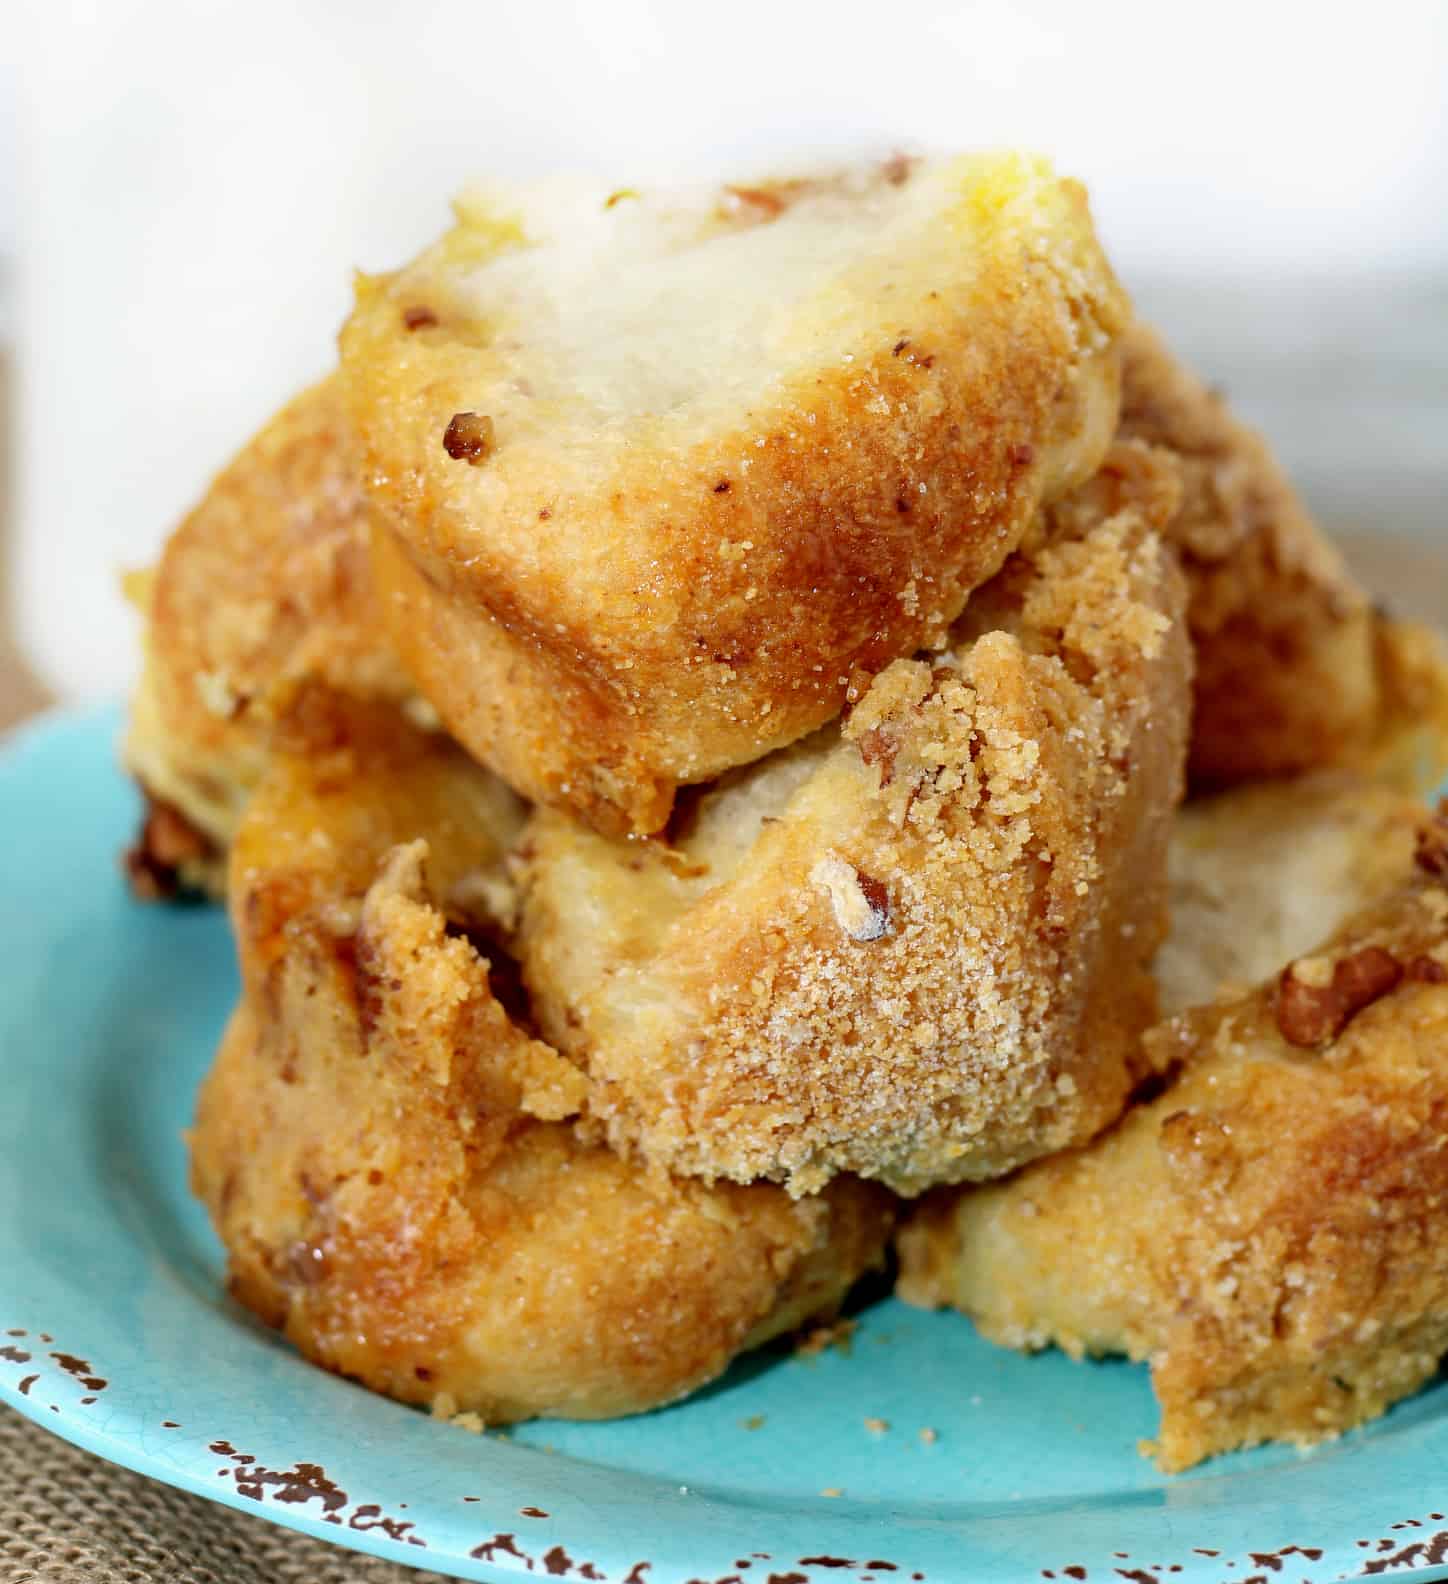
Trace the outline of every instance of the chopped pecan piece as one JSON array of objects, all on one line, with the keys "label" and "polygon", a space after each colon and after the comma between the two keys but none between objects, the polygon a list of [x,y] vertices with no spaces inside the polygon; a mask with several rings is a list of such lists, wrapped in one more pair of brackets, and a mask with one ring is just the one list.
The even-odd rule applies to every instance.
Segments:
[{"label": "chopped pecan piece", "polygon": [[846,680],[845,705],[845,718],[848,718],[848,713],[866,694],[874,680],[874,673],[861,666],[852,666]]},{"label": "chopped pecan piece", "polygon": [[794,195],[791,189],[802,184],[794,183],[782,183],[769,186],[746,187],[731,185],[725,187],[722,207],[727,217],[753,223],[764,223],[777,218],[786,208]]},{"label": "chopped pecan piece", "polygon": [[1419,828],[1415,855],[1418,866],[1435,878],[1448,881],[1448,798],[1440,802],[1437,812]]},{"label": "chopped pecan piece", "polygon": [[491,417],[473,412],[461,412],[454,415],[445,432],[443,444],[448,455],[454,459],[465,460],[471,465],[480,466],[493,453],[495,441],[494,426]]},{"label": "chopped pecan piece", "polygon": [[1285,969],[1279,983],[1276,1011],[1277,1026],[1284,1039],[1294,1046],[1309,1048],[1332,1042],[1358,1013],[1394,989],[1405,975],[1402,965],[1383,947],[1367,946],[1336,962],[1329,981],[1321,985],[1297,976],[1295,963]]},{"label": "chopped pecan piece", "polygon": [[857,882],[861,893],[869,906],[877,934],[883,934],[889,922],[889,896],[884,883],[862,871],[857,871]]},{"label": "chopped pecan piece", "polygon": [[181,877],[181,870],[187,863],[198,863],[217,856],[212,842],[192,825],[177,808],[159,799],[148,798],[145,819],[135,844],[123,853],[123,865],[135,897],[146,901],[169,900],[190,889]]},{"label": "chopped pecan piece", "polygon": [[878,766],[880,775],[879,785],[883,788],[889,785],[894,777],[894,767],[899,745],[897,740],[881,727],[874,727],[862,735],[857,745],[862,761],[868,766]]},{"label": "chopped pecan piece", "polygon": [[828,897],[835,920],[843,932],[857,943],[876,942],[890,932],[890,912],[888,891],[884,883],[832,854],[818,861],[810,875],[811,882],[822,889]]}]

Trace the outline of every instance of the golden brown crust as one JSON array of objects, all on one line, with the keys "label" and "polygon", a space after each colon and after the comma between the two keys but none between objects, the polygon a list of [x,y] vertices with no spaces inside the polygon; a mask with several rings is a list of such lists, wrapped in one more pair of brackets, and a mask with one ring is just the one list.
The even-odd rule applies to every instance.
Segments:
[{"label": "golden brown crust", "polygon": [[[1373,814],[1336,821],[1346,842],[1368,842],[1375,817],[1395,855],[1395,889],[1358,909],[1319,946],[1251,990],[1188,1010],[1155,1029],[1146,1042],[1178,1076],[1095,1144],[1034,1166],[1007,1184],[929,1201],[901,1236],[901,1294],[916,1303],[959,1305],[996,1341],[1030,1348],[1055,1342],[1074,1353],[1119,1351],[1149,1360],[1163,1418],[1155,1452],[1163,1469],[1180,1470],[1214,1453],[1272,1438],[1307,1443],[1365,1421],[1428,1379],[1448,1345],[1448,1251],[1440,1235],[1448,1199],[1448,893],[1430,865],[1416,864],[1399,819],[1365,788]],[[1244,816],[1228,797],[1213,816],[1227,828]],[[1259,863],[1275,864],[1276,822],[1270,822]],[[1216,926],[1251,931],[1253,918],[1241,912]],[[1336,865],[1379,883],[1372,862]],[[1325,914],[1348,901],[1334,887]]]},{"label": "golden brown crust", "polygon": [[128,765],[156,800],[173,806],[214,848],[225,848],[250,788],[262,772],[271,719],[292,686],[311,678],[358,697],[404,701],[414,691],[385,641],[366,552],[366,516],[358,463],[333,380],[326,380],[284,407],[215,479],[205,497],[173,533],[142,591],[147,662],[132,714],[125,752]]},{"label": "golden brown crust", "polygon": [[[523,793],[612,833],[657,831],[665,822],[676,784],[701,781],[797,739],[838,714],[849,677],[940,641],[971,590],[999,568],[1040,504],[1091,474],[1115,422],[1121,296],[1093,237],[1082,191],[1020,157],[949,162],[908,180],[939,183],[939,211],[918,248],[826,283],[775,330],[738,399],[724,400],[725,379],[671,408],[617,419],[580,398],[533,399],[543,328],[514,318],[487,297],[489,270],[524,244],[516,223],[464,211],[454,234],[397,275],[365,284],[343,337],[343,365],[377,513],[377,569],[395,642],[454,734]],[[703,225],[694,253],[792,220],[809,193]],[[485,457],[454,456],[443,441],[453,419],[483,405],[495,428]]]},{"label": "golden brown crust", "polygon": [[852,1182],[804,1204],[771,1187],[708,1187],[643,1176],[603,1149],[581,1143],[565,1120],[577,1107],[584,1081],[576,1069],[518,1025],[494,994],[501,957],[474,944],[502,928],[507,905],[500,855],[516,829],[517,810],[498,784],[442,741],[412,732],[385,711],[338,710],[312,697],[293,753],[280,753],[245,817],[233,848],[230,893],[245,995],[201,1098],[193,1141],[193,1180],[227,1246],[234,1294],[315,1361],[398,1398],[501,1423],[541,1413],[593,1418],[633,1412],[676,1398],[718,1374],[737,1351],[836,1306],[855,1277],[879,1259],[890,1216],[884,1194]]},{"label": "golden brown crust", "polygon": [[1120,437],[1167,448],[1178,458],[1184,484],[1182,505],[1168,533],[1183,559],[1191,593],[1189,620],[1197,658],[1190,772],[1194,785],[1223,785],[1256,777],[1285,775],[1350,760],[1362,752],[1378,727],[1382,701],[1375,652],[1375,620],[1369,601],[1318,527],[1261,438],[1234,417],[1223,400],[1173,358],[1155,331],[1136,321],[1123,337],[1123,381]]},{"label": "golden brown crust", "polygon": [[1121,468],[1073,521],[1085,533],[1021,555],[967,612],[967,624],[939,665],[899,660],[869,682],[847,723],[729,778],[684,807],[665,840],[612,843],[549,811],[536,815],[526,838],[519,954],[543,1029],[594,1077],[589,1107],[614,1144],[678,1171],[744,1181],[767,1174],[811,1190],[837,1171],[862,1172],[907,1193],[944,1181],[990,1177],[1094,1132],[1118,1114],[1141,1071],[1138,1033],[1155,1014],[1148,964],[1165,928],[1165,845],[1184,760],[1189,669],[1179,575],[1145,514],[1171,505],[1159,462]]}]

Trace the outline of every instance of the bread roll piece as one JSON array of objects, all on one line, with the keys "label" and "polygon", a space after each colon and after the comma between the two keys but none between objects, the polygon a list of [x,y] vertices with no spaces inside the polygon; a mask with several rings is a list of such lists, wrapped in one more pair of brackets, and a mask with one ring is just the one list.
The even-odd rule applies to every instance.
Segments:
[{"label": "bread roll piece", "polygon": [[1429,1379],[1448,1348],[1448,1151],[1448,823],[1371,784],[1333,777],[1227,795],[1182,817],[1173,980],[1200,983],[1274,960],[1255,988],[1231,987],[1158,1026],[1145,1041],[1166,1086],[1093,1144],[1039,1163],[1003,1184],[928,1199],[901,1234],[900,1294],[915,1303],[961,1307],[991,1339],[1021,1349],[1058,1344],[1074,1355],[1121,1352],[1150,1361],[1162,1426],[1153,1450],[1162,1469],[1175,1472],[1215,1453],[1268,1440],[1313,1443],[1373,1417]]},{"label": "bread roll piece", "polygon": [[1166,838],[1182,786],[1190,675],[1180,574],[1153,528],[1175,505],[1174,477],[1138,449],[1101,477],[1069,515],[1072,532],[1019,555],[971,605],[949,648],[934,661],[901,660],[867,680],[848,720],[721,782],[681,806],[662,840],[613,842],[552,811],[538,813],[526,834],[519,955],[542,1030],[595,1080],[588,1105],[614,1145],[678,1172],[743,1181],[767,1175],[809,1192],[842,1170],[877,1178],[906,1194],[943,1182],[988,1178],[1091,1135],[1115,1118],[1147,1066],[1138,1037],[1156,1013],[1148,965],[1165,931]]},{"label": "bread roll piece", "polygon": [[244,818],[232,855],[231,903],[244,976],[244,997],[201,1097],[193,1140],[193,1181],[226,1247],[234,1295],[317,1363],[394,1397],[495,1424],[545,1414],[592,1419],[639,1411],[675,1399],[718,1375],[737,1352],[835,1309],[857,1276],[880,1261],[891,1218],[888,1195],[846,1180],[819,1199],[796,1203],[775,1186],[711,1188],[639,1172],[602,1148],[579,1142],[569,1122],[585,1083],[576,1068],[531,1035],[496,937],[509,904],[501,857],[520,816],[512,794],[441,739],[412,732],[389,711],[338,709],[311,696]]},{"label": "bread roll piece", "polygon": [[1235,417],[1222,398],[1174,358],[1156,332],[1136,321],[1125,335],[1121,437],[1164,447],[1178,459],[1184,482],[1183,501],[1168,535],[1182,556],[1191,591],[1189,618],[1197,660],[1190,772],[1194,784],[1211,788],[1257,777],[1289,775],[1360,756],[1377,729],[1382,704],[1372,604],[1317,525],[1262,438]]},{"label": "bread roll piece", "polygon": [[1036,159],[1006,155],[915,161],[683,194],[542,189],[469,195],[450,234],[397,274],[363,281],[342,341],[343,367],[378,512],[374,551],[390,629],[407,664],[456,737],[523,793],[613,834],[661,829],[679,783],[701,782],[797,740],[839,714],[851,674],[942,643],[970,591],[998,570],[1038,508],[1093,472],[1115,427],[1123,299],[1092,233],[1084,193]]},{"label": "bread roll piece", "polygon": [[148,821],[130,863],[137,886],[152,896],[176,885],[221,887],[225,852],[247,798],[265,766],[267,741],[277,709],[303,679],[315,679],[356,697],[420,704],[383,634],[368,563],[360,468],[334,380],[326,380],[285,406],[216,478],[205,497],[172,534],[155,569],[135,582],[145,622],[145,665],[130,716],[123,757],[151,802]]}]

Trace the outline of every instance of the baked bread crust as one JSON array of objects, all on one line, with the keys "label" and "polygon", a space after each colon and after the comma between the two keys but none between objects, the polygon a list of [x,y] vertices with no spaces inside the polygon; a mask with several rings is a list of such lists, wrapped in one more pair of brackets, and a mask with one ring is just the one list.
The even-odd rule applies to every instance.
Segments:
[{"label": "baked bread crust", "polygon": [[1136,321],[1123,336],[1123,392],[1116,451],[1130,443],[1169,453],[1181,480],[1180,503],[1165,532],[1181,559],[1189,590],[1188,621],[1196,661],[1189,777],[1199,791],[1335,766],[1366,770],[1412,792],[1432,789],[1448,770],[1448,655],[1441,635],[1421,625],[1395,620],[1372,604],[1283,472],[1264,440],[1234,416],[1222,398],[1174,358],[1157,332]]},{"label": "baked bread crust", "polygon": [[1195,786],[1208,788],[1350,762],[1364,751],[1378,726],[1383,707],[1372,604],[1321,531],[1262,438],[1234,416],[1223,399],[1171,355],[1158,333],[1138,321],[1124,334],[1120,437],[1167,448],[1177,460],[1183,482],[1182,505],[1167,533],[1183,562],[1190,589],[1189,622],[1196,658],[1190,776]]},{"label": "baked bread crust", "polygon": [[386,641],[366,553],[366,512],[358,459],[333,378],[302,393],[274,416],[213,481],[205,497],[170,536],[155,570],[136,581],[144,619],[145,662],[123,749],[127,766],[155,801],[194,830],[198,854],[212,856],[182,873],[193,879],[215,877],[217,856],[229,842],[247,796],[264,769],[271,722],[293,688],[309,678],[356,697],[406,702],[416,695]]},{"label": "baked bread crust", "polygon": [[578,1138],[566,1120],[578,1107],[584,1078],[508,1012],[505,958],[489,940],[508,904],[500,858],[521,817],[512,794],[440,738],[411,731],[391,711],[344,708],[309,695],[242,823],[232,852],[230,896],[243,973],[244,997],[201,1095],[192,1143],[193,1182],[227,1248],[231,1291],[315,1362],[397,1398],[496,1424],[544,1413],[590,1419],[640,1411],[686,1394],[719,1373],[736,1353],[835,1308],[859,1273],[880,1261],[892,1217],[886,1194],[844,1181],[826,1197],[798,1204],[774,1186],[710,1188],[647,1175]]},{"label": "baked bread crust", "polygon": [[[1092,474],[1115,428],[1123,298],[1095,241],[1082,189],[1023,157],[991,155],[731,190],[688,211],[626,193],[554,225],[540,198],[520,219],[507,197],[460,205],[456,230],[396,275],[363,281],[342,339],[343,368],[375,510],[375,562],[392,635],[405,661],[456,737],[522,792],[613,834],[659,830],[679,784],[703,781],[798,739],[839,713],[851,674],[941,643],[970,591],[998,570],[1040,505]],[[637,270],[657,270],[659,303],[615,303]],[[600,353],[580,329],[595,306],[612,338]],[[819,231],[828,262],[795,271]],[[635,381],[614,367],[620,345],[643,371]],[[579,266],[601,249],[613,269]],[[552,297],[530,282],[559,275]]]},{"label": "baked bread crust", "polygon": [[[1448,822],[1381,788],[1330,775],[1313,782],[1227,795],[1187,817],[1195,841],[1222,832],[1222,859],[1245,870],[1237,904],[1187,915],[1205,950],[1257,929],[1260,880],[1247,867],[1297,873],[1296,855],[1280,860],[1281,835],[1289,823],[1318,850],[1336,845],[1316,908],[1296,909],[1294,955],[1251,988],[1225,986],[1220,999],[1191,1007],[1153,1030],[1145,1042],[1169,1075],[1165,1089],[1090,1146],[1036,1164],[1008,1183],[929,1199],[901,1234],[900,1295],[917,1304],[960,1306],[992,1340],[1020,1348],[1058,1344],[1073,1354],[1119,1352],[1150,1360],[1162,1421],[1154,1451],[1161,1468],[1175,1472],[1218,1452],[1273,1439],[1308,1444],[1370,1419],[1429,1379],[1448,1348],[1448,1252],[1441,1233],[1448,1202],[1448,900]],[[1260,946],[1282,944],[1281,919],[1271,919]]]},{"label": "baked bread crust", "polygon": [[703,792],[658,842],[612,842],[549,810],[536,814],[525,838],[519,956],[542,1029],[593,1078],[588,1108],[615,1147],[679,1172],[744,1181],[767,1175],[809,1192],[838,1171],[857,1172],[909,1194],[940,1182],[987,1178],[1094,1133],[1118,1115],[1143,1070],[1139,1034],[1156,1013],[1148,964],[1165,930],[1166,836],[1183,781],[1189,676],[1180,573],[1152,528],[1176,502],[1172,474],[1138,447],[1097,480],[1069,516],[1076,532],[1017,557],[975,601],[939,664],[902,659],[868,680],[848,720]]}]

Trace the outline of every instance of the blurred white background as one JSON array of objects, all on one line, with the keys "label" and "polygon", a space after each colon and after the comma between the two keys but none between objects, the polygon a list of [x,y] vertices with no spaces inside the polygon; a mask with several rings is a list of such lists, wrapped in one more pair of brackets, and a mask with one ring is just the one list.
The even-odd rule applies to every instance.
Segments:
[{"label": "blurred white background", "polygon": [[723,174],[779,155],[910,146],[1033,145],[1088,182],[1108,247],[1137,299],[1274,437],[1329,520],[1422,535],[1440,533],[1448,468],[1448,5],[1424,0],[1345,7],[1218,0],[1210,8],[1131,3],[734,0],[727,5],[531,0],[248,0],[117,0],[87,5],[21,1],[0,80],[0,327],[16,337],[18,503],[8,583],[14,621],[30,659],[58,692],[117,691],[134,670],[134,628],[117,595],[117,570],[150,559],[168,528],[271,408],[330,364],[354,269],[398,263],[445,224],[447,196],[474,174],[584,166],[611,184],[694,170]]}]

